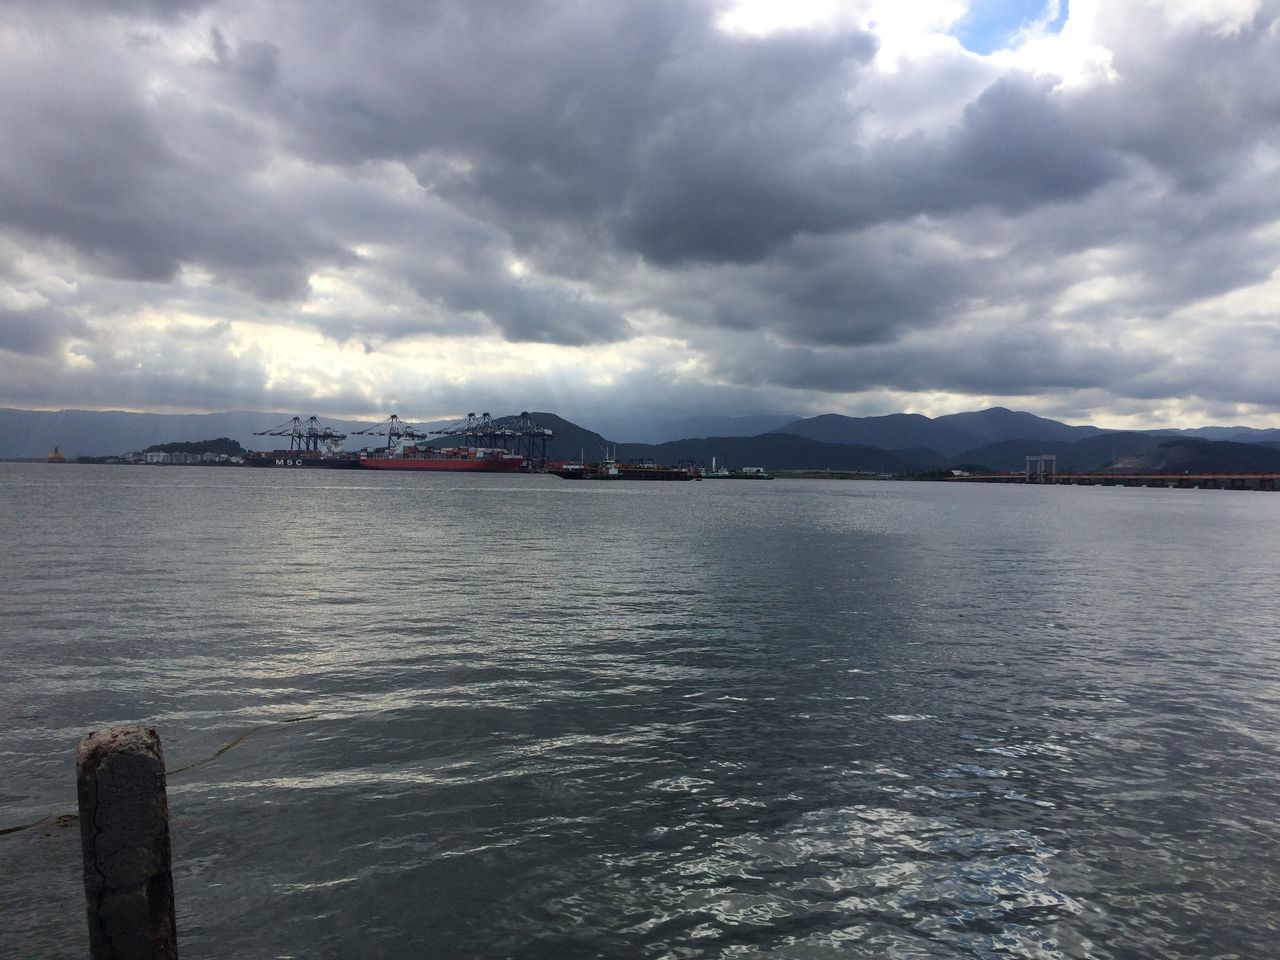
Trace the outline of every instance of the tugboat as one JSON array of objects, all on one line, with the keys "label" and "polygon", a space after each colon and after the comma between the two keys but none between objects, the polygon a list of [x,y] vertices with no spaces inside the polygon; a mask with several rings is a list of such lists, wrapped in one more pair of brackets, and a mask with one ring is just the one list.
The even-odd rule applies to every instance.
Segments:
[{"label": "tugboat", "polygon": [[56,445],[51,452],[46,455],[46,463],[66,463],[66,458]]},{"label": "tugboat", "polygon": [[730,479],[732,475],[728,468],[721,466],[717,467],[717,458],[713,455],[711,470],[702,472],[702,479]]}]

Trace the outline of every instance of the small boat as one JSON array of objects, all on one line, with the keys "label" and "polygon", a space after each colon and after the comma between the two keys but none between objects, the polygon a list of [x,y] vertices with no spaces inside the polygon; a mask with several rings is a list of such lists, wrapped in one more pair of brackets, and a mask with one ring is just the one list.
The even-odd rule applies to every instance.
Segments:
[{"label": "small boat", "polygon": [[717,468],[715,458],[713,457],[711,471],[706,471],[701,475],[706,479],[734,479],[767,480],[774,479],[763,467],[745,467],[732,471],[722,466]]},{"label": "small boat", "polygon": [[547,468],[547,472],[565,479],[584,479],[586,476],[587,465],[580,461],[578,462],[562,462],[549,464]]}]

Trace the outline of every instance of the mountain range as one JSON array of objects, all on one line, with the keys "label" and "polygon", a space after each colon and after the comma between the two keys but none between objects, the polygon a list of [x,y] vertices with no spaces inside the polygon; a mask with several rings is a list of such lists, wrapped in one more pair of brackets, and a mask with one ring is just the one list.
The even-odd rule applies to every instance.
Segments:
[{"label": "mountain range", "polygon": [[[661,463],[712,462],[734,467],[752,465],[774,470],[830,470],[901,474],[943,469],[1022,470],[1027,455],[1055,454],[1061,471],[1113,469],[1150,470],[1280,470],[1280,429],[1213,426],[1182,430],[1114,431],[1088,425],[1071,425],[1029,413],[996,408],[932,418],[913,413],[859,418],[833,414],[797,419],[778,417],[700,417],[648,422],[641,434],[662,442],[619,442],[551,413],[533,413],[534,420],[555,432],[547,447],[550,459],[598,459],[608,449],[621,460],[651,459]],[[288,414],[242,411],[198,415],[84,411],[31,411],[0,408],[0,458],[40,458],[56,446],[70,457],[118,454],[165,442],[228,437],[253,450],[288,445],[283,438],[261,436],[263,432],[289,423]],[[346,434],[372,426],[369,422],[325,420],[324,424]],[[349,438],[348,447],[377,445],[376,436]],[[690,427],[704,428],[698,438],[670,436]],[[420,425],[429,430],[443,425],[439,422]]]},{"label": "mountain range", "polygon": [[926,449],[948,457],[992,443],[1017,439],[1071,441],[1097,435],[1105,431],[1093,426],[1072,426],[1028,413],[997,408],[932,418],[917,414],[893,414],[885,416],[855,418],[832,414],[797,420],[777,428],[772,432],[798,435],[826,443],[863,444],[888,450]]}]

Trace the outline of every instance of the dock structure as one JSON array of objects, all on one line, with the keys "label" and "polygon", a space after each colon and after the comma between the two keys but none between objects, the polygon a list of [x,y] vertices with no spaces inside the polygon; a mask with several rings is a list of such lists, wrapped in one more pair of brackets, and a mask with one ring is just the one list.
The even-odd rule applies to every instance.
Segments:
[{"label": "dock structure", "polygon": [[1040,454],[1026,456],[1025,475],[1027,482],[1043,482],[1053,479],[1057,473],[1057,458],[1055,454]]},{"label": "dock structure", "polygon": [[1280,488],[1280,473],[1237,473],[1211,472],[1168,474],[1120,473],[1058,473],[1042,470],[1032,472],[1028,457],[1028,470],[1024,473],[960,476],[948,478],[946,482],[1008,483],[1023,484],[1103,486],[1191,489],[1255,490],[1274,491]]}]

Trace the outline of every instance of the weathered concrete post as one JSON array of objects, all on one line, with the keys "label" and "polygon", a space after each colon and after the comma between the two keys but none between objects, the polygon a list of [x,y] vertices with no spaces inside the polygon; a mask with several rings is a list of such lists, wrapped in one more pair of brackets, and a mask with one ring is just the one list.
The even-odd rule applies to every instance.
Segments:
[{"label": "weathered concrete post", "polygon": [[91,960],[176,960],[177,955],[165,770],[159,738],[154,729],[133,725],[92,732],[80,743],[76,753],[78,799]]}]

